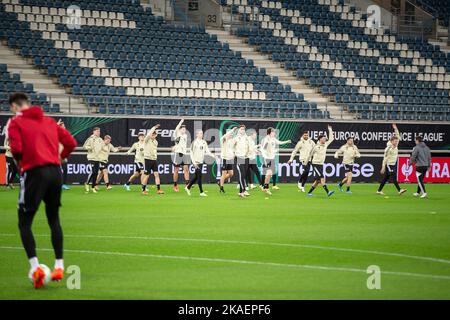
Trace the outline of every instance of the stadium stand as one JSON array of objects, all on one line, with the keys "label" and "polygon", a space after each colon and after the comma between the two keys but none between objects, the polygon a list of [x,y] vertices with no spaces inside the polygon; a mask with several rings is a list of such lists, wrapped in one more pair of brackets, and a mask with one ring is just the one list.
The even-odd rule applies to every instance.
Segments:
[{"label": "stadium stand", "polygon": [[49,103],[46,94],[39,94],[35,92],[32,84],[22,82],[19,74],[13,74],[9,73],[6,64],[0,64],[0,100],[1,102],[0,107],[0,111],[9,111],[8,98],[10,92],[26,92],[30,97],[34,103],[41,105],[46,112],[50,112],[57,113],[60,111],[59,104],[53,104]]},{"label": "stadium stand", "polygon": [[[144,10],[137,1],[110,0],[99,3],[88,1],[47,1],[25,0],[5,0],[2,7],[2,21],[8,21],[1,32],[2,38],[7,40],[9,46],[18,49],[22,55],[33,59],[35,65],[45,70],[49,76],[57,78],[60,85],[67,87],[76,96],[82,96],[89,107],[102,113],[125,114],[231,116],[264,117],[302,117],[323,118],[329,115],[318,110],[316,104],[306,102],[303,97],[292,92],[289,87],[279,84],[276,78],[272,78],[248,62],[206,33],[203,27],[172,25]],[[82,9],[81,28],[71,28],[65,22],[66,8],[75,4]]]},{"label": "stadium stand", "polygon": [[[339,0],[292,0],[274,1],[248,0],[228,0],[221,3],[234,6],[233,11],[241,13],[247,20],[257,20],[254,27],[242,28],[237,31],[238,36],[248,37],[249,43],[259,47],[259,51],[271,54],[273,60],[280,62],[288,69],[296,72],[298,77],[306,79],[325,94],[334,96],[335,100],[348,106],[348,110],[358,112],[361,118],[368,119],[372,117],[378,120],[449,120],[450,59],[437,48],[419,39],[394,36],[382,29],[366,28],[365,14],[359,13],[352,7]],[[248,14],[255,11],[259,14]]]},{"label": "stadium stand", "polygon": [[[139,1],[119,0],[94,1],[2,0],[0,7],[0,38],[42,70],[74,96],[81,97],[91,112],[145,115],[210,116],[274,117],[289,118],[330,118],[330,112],[318,108],[317,103],[306,100],[304,95],[294,92],[290,86],[281,84],[277,77],[269,76],[264,68],[256,68],[252,60],[247,60],[201,26],[183,26],[169,23],[142,7]],[[367,27],[364,14],[340,0],[291,0],[273,1],[251,0],[221,0],[222,5],[251,23],[238,29],[236,35],[247,39],[248,43],[303,81],[356,117],[361,119],[394,120],[450,121],[449,99],[450,83],[450,58],[436,47],[420,39],[393,35],[388,30]],[[75,27],[69,23],[67,9],[74,4],[82,10]]]},{"label": "stadium stand", "polygon": [[429,12],[439,19],[445,27],[449,25],[450,11],[450,5],[448,1],[449,0],[414,0],[414,4],[415,3],[422,7],[425,11]]}]

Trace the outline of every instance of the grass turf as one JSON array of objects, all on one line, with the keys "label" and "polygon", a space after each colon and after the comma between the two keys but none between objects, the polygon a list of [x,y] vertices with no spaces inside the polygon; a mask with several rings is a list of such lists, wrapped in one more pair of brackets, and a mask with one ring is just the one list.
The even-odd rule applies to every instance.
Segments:
[{"label": "grass turf", "polygon": [[[322,189],[316,189],[314,198],[308,198],[293,185],[281,184],[270,198],[255,189],[249,199],[237,198],[235,185],[226,186],[227,195],[220,195],[215,185],[206,186],[209,198],[200,198],[196,187],[189,198],[183,191],[176,195],[168,186],[164,186],[166,194],[158,197],[153,188],[149,197],[141,196],[137,185],[128,193],[119,186],[107,192],[103,187],[98,194],[84,194],[82,187],[74,187],[69,191],[64,191],[61,218],[65,236],[65,265],[78,265],[81,270],[81,290],[68,290],[65,282],[51,284],[40,290],[33,290],[26,276],[29,266],[18,235],[16,207],[17,191],[0,190],[0,299],[404,299],[450,299],[450,185],[429,185],[429,199],[413,199],[411,192],[399,197],[391,184],[385,187],[386,197],[374,195],[375,185],[356,185],[352,186],[353,196],[338,192],[328,199]],[[53,256],[44,207],[40,208],[33,227],[36,238],[40,262],[53,266]],[[366,284],[368,276],[366,270],[372,264],[381,268],[381,290],[369,290]]]}]

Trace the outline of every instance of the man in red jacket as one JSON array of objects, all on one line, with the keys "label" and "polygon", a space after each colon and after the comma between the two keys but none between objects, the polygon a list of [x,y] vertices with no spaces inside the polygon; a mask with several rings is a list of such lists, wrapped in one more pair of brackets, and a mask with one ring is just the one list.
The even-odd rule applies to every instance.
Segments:
[{"label": "man in red jacket", "polygon": [[[63,259],[63,236],[59,218],[59,212],[62,181],[60,165],[62,159],[67,158],[77,144],[69,132],[57,124],[52,118],[45,116],[41,108],[37,106],[31,106],[27,95],[20,93],[10,95],[9,102],[11,110],[17,114],[10,122],[8,126],[8,137],[10,144],[10,150],[21,171],[21,176],[18,211],[20,235],[31,266],[29,276],[32,280],[35,288],[42,287],[45,275],[38,262],[33,234],[31,230],[33,219],[39,207],[39,203],[43,200],[46,206],[46,215],[51,231],[51,239],[55,254],[55,268],[52,274],[52,280],[58,281],[62,279],[64,270]],[[59,151],[59,143],[64,147],[60,155]]]}]

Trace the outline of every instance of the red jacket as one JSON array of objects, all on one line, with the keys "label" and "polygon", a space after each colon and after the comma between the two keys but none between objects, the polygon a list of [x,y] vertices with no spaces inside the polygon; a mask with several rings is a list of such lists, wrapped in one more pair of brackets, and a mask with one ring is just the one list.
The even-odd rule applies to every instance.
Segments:
[{"label": "red jacket", "polygon": [[[14,158],[18,161],[21,169],[21,173],[34,168],[49,165],[60,165],[60,159],[67,158],[77,145],[76,141],[66,129],[60,127],[52,118],[45,116],[41,108],[37,106],[33,106],[15,115],[10,122],[8,126],[8,137],[10,145],[10,150]],[[60,156],[59,149],[60,142],[64,147]]]}]

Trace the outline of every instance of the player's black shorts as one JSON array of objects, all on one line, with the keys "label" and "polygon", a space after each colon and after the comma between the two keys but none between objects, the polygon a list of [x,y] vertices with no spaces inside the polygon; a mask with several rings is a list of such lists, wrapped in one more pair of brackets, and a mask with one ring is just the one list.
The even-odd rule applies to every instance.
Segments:
[{"label": "player's black shorts", "polygon": [[48,165],[49,166],[40,167],[28,170],[22,174],[20,179],[19,206],[22,209],[26,212],[33,212],[38,210],[40,202],[43,201],[48,205],[53,206],[60,206],[62,179],[61,170],[60,166]]},{"label": "player's black shorts", "polygon": [[386,165],[386,169],[385,171],[390,175],[395,174],[396,176],[397,172],[397,164],[393,164],[395,165]]},{"label": "player's black shorts", "polygon": [[353,170],[353,164],[344,164],[344,170],[347,174],[347,172],[352,172]]},{"label": "player's black shorts", "polygon": [[155,160],[145,159],[145,163],[144,170],[145,174],[148,175],[152,172],[150,171],[157,172],[158,172],[158,165],[157,160]]},{"label": "player's black shorts", "polygon": [[273,174],[276,170],[275,165],[275,159],[264,159],[263,166],[263,174],[267,174],[267,171],[271,170]]},{"label": "player's black shorts", "polygon": [[417,172],[424,175],[426,174],[429,168],[430,167],[424,166],[416,166],[416,172]]},{"label": "player's black shorts", "polygon": [[176,153],[172,154],[172,161],[174,166],[179,166],[188,165],[189,163],[188,155],[186,155],[182,153]]},{"label": "player's black shorts", "polygon": [[323,165],[316,164],[312,164],[312,166],[315,178],[318,179],[322,178],[324,177],[323,172]]},{"label": "player's black shorts", "polygon": [[222,171],[228,171],[233,170],[233,165],[234,161],[232,160],[230,160],[222,159],[222,163],[221,168]]},{"label": "player's black shorts", "polygon": [[108,163],[109,162],[99,162],[99,170],[102,170],[107,169]]},{"label": "player's black shorts", "polygon": [[134,164],[134,168],[135,172],[137,172],[141,173],[144,169],[144,164],[140,162],[135,162]]}]

